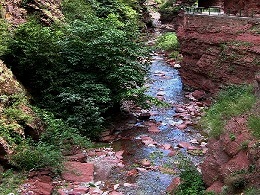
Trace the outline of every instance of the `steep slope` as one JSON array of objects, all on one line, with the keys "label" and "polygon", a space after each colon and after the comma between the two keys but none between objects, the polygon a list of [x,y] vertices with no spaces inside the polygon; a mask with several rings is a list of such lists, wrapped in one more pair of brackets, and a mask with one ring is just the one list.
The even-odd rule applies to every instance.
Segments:
[{"label": "steep slope", "polygon": [[260,32],[259,19],[221,16],[193,15],[186,14],[182,17],[181,24],[178,29],[178,36],[181,46],[180,50],[183,55],[182,69],[180,71],[183,78],[183,82],[187,85],[210,92],[216,92],[221,85],[232,83],[236,84],[243,83],[249,83],[253,81],[256,73],[260,71]]},{"label": "steep slope", "polygon": [[37,140],[44,128],[44,126],[40,119],[36,116],[30,107],[29,108],[28,98],[25,93],[25,90],[21,84],[17,81],[12,73],[0,59],[0,131],[0,164],[4,166],[8,164],[7,157],[6,155],[11,154],[16,145],[20,141],[25,138],[30,137]]}]

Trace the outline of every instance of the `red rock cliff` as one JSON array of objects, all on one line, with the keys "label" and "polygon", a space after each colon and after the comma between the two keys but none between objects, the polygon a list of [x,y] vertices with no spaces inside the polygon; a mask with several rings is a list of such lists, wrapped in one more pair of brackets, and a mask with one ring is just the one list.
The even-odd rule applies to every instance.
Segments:
[{"label": "red rock cliff", "polygon": [[252,82],[256,72],[260,72],[260,19],[252,18],[245,18],[222,16],[192,15],[185,14],[181,19],[177,34],[179,39],[181,50],[183,57],[182,67],[180,71],[184,84],[211,92],[216,92],[222,84]]}]

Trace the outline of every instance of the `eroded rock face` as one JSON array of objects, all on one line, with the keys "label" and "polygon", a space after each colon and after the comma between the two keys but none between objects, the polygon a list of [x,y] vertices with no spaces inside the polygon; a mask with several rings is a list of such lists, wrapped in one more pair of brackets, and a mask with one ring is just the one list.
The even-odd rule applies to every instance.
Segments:
[{"label": "eroded rock face", "polygon": [[220,85],[232,83],[234,84],[245,83],[252,83],[257,72],[260,72],[260,38],[259,34],[260,30],[260,26],[259,19],[219,16],[195,15],[184,14],[180,21],[180,24],[178,30],[178,36],[180,44],[180,48],[183,58],[182,67],[180,71],[184,84],[213,93],[217,91]]},{"label": "eroded rock face", "polygon": [[21,84],[17,81],[10,70],[6,67],[4,63],[0,59],[0,125],[1,129],[0,136],[0,164],[5,166],[8,162],[5,155],[10,155],[14,152],[12,150],[15,143],[11,143],[14,142],[9,140],[10,134],[14,134],[20,136],[21,138],[30,137],[35,140],[39,139],[40,135],[44,130],[44,125],[42,121],[37,117],[33,111],[28,105],[28,99],[25,94],[26,94],[25,90]]},{"label": "eroded rock face", "polygon": [[38,13],[41,19],[45,24],[49,24],[58,20],[60,20],[64,17],[61,11],[61,0],[33,0],[29,1],[17,0],[4,0],[0,2],[3,9],[2,9],[0,15],[13,25],[16,26],[22,23],[26,22],[26,20],[28,13]]},{"label": "eroded rock face", "polygon": [[251,135],[247,127],[247,116],[242,116],[231,119],[227,124],[225,128],[225,133],[222,134],[219,139],[211,139],[208,143],[208,152],[206,156],[205,160],[202,165],[202,171],[203,179],[208,188],[207,191],[214,191],[218,194],[223,186],[227,186],[231,189],[239,183],[247,186],[242,186],[240,187],[252,186],[258,188],[260,187],[259,184],[260,175],[257,170],[259,170],[260,149],[258,149],[258,140]]},{"label": "eroded rock face", "polygon": [[240,12],[241,11],[243,16],[244,15],[251,16],[253,14],[260,14],[260,1],[258,0],[246,0],[248,1],[242,0],[224,0],[224,4],[225,10],[226,13],[230,12],[234,14],[236,14]]}]

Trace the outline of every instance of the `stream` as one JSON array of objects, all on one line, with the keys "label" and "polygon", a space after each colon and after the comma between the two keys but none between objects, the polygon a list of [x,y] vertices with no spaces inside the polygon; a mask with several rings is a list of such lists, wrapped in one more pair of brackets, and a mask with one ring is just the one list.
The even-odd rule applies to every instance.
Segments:
[{"label": "stream", "polygon": [[133,128],[121,132],[121,139],[113,143],[112,147],[118,151],[124,151],[123,156],[124,167],[117,167],[113,169],[108,182],[110,183],[120,183],[120,187],[116,189],[126,195],[155,195],[166,194],[166,190],[174,178],[178,177],[180,172],[179,167],[183,158],[188,159],[199,168],[199,164],[202,162],[204,150],[206,149],[205,144],[206,138],[199,133],[199,131],[193,128],[192,115],[189,111],[198,111],[199,109],[196,102],[188,100],[185,96],[180,76],[177,70],[167,64],[162,56],[158,54],[154,54],[149,70],[147,86],[148,86],[147,94],[167,102],[170,106],[166,108],[162,108],[154,106],[149,110],[151,117],[147,120],[138,120],[135,124]]}]

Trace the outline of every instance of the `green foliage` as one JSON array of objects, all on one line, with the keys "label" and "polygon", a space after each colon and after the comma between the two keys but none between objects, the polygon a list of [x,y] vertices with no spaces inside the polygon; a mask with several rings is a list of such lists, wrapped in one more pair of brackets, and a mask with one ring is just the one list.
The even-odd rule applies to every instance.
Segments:
[{"label": "green foliage", "polygon": [[[0,57],[1,56],[5,53],[7,52],[8,46],[8,42],[10,38],[10,34],[8,30],[8,26],[5,20],[0,17]],[[0,8],[0,15],[1,17],[1,6]]]},{"label": "green foliage", "polygon": [[182,170],[180,175],[181,179],[181,183],[178,187],[176,191],[175,190],[174,195],[203,195],[205,190],[204,182],[203,182],[201,174],[197,171],[196,167],[193,165],[188,161],[184,159],[182,166]]},{"label": "green foliage", "polygon": [[168,32],[164,34],[160,36],[159,36],[156,42],[157,47],[164,50],[169,51],[173,51],[178,49],[179,45],[178,40],[176,34],[171,32]]},{"label": "green foliage", "polygon": [[17,189],[22,183],[25,179],[25,176],[21,173],[19,173],[19,174],[15,172],[11,169],[5,171],[0,174],[0,194],[6,195],[7,194],[12,194],[10,193],[18,194]]},{"label": "green foliage", "polygon": [[172,14],[174,15],[180,11],[181,10],[181,6],[177,5],[173,5],[176,3],[176,0],[167,0],[160,6],[159,11],[162,14],[167,14],[172,15]]},{"label": "green foliage", "polygon": [[20,144],[15,150],[15,154],[11,155],[10,158],[10,163],[21,170],[25,170],[28,171],[32,169],[36,169],[45,168],[47,167],[52,169],[53,171],[57,173],[61,170],[62,166],[62,157],[61,152],[57,150],[52,146],[45,143],[30,144],[29,144],[25,142],[24,144]]},{"label": "green foliage", "polygon": [[260,189],[254,188],[250,188],[248,189],[243,193],[246,195],[253,195],[260,194]]},{"label": "green foliage", "polygon": [[[128,91],[138,89],[143,83],[146,70],[146,66],[140,62],[142,57],[145,53],[145,49],[140,44],[135,41],[138,36],[136,32],[137,28],[133,23],[122,20],[123,15],[114,14],[110,10],[104,15],[95,16],[88,5],[80,0],[75,1],[63,1],[64,12],[67,17],[67,23],[61,26],[43,27],[35,21],[30,21],[20,26],[14,33],[13,39],[9,45],[10,51],[9,55],[5,55],[5,60],[12,68],[16,75],[31,92],[39,106],[48,110],[54,113],[56,118],[61,118],[71,127],[78,129],[82,134],[93,138],[98,136],[102,130],[107,111],[120,104],[123,99],[130,98]],[[107,5],[98,5],[100,9],[106,7],[110,9],[118,11],[117,4],[122,8],[123,2],[112,1],[111,7]],[[131,12],[124,7],[123,11],[130,21],[131,17],[126,14]]]},{"label": "green foliage", "polygon": [[70,21],[76,20],[76,19],[80,20],[84,20],[88,15],[92,15],[94,12],[91,7],[92,6],[88,4],[87,5],[85,0],[63,0],[62,3],[62,11],[65,16],[66,19]]},{"label": "green foliage", "polygon": [[119,17],[121,21],[123,21],[136,22],[138,17],[137,11],[134,10],[131,6],[124,2],[119,0],[88,0],[91,4],[93,10],[95,10],[95,14],[99,17],[107,17],[111,14],[113,13],[114,14],[116,13]]},{"label": "green foliage", "polygon": [[2,137],[9,145],[9,147],[13,147],[15,144],[19,144],[22,140],[23,138],[21,135],[23,131],[23,129],[26,123],[30,122],[33,118],[33,116],[32,116],[22,109],[22,106],[24,106],[28,104],[28,103],[24,97],[24,93],[18,93],[20,94],[6,95],[1,95],[0,97],[0,101],[2,108],[0,112],[0,137]]},{"label": "green foliage", "polygon": [[252,133],[255,137],[260,138],[260,117],[258,116],[250,116],[248,121],[248,125],[249,127],[252,131]]},{"label": "green foliage", "polygon": [[66,150],[70,150],[72,146],[76,146],[75,145],[86,148],[92,147],[92,143],[85,137],[81,136],[79,131],[75,128],[73,128],[64,123],[64,121],[60,119],[55,119],[53,114],[49,112],[40,109],[34,108],[34,110],[37,114],[43,121],[46,125],[46,127],[45,131],[41,136],[40,140],[44,143],[55,146],[57,149],[61,149],[62,151],[66,152]]},{"label": "green foliage", "polygon": [[229,136],[231,141],[235,141],[236,137],[232,132]]},{"label": "green foliage", "polygon": [[233,116],[236,116],[243,113],[247,111],[251,108],[255,101],[255,98],[252,91],[252,87],[251,86],[243,85],[232,85],[227,87],[219,93],[215,103],[206,111],[206,115],[202,118],[202,123],[204,127],[208,129],[208,132],[210,136],[217,137],[222,133],[224,127],[225,121],[229,119]]}]

